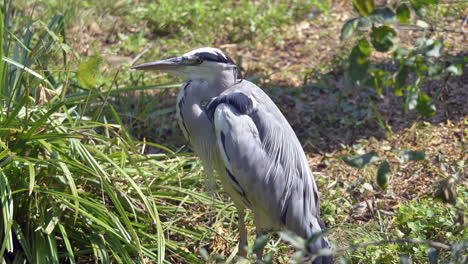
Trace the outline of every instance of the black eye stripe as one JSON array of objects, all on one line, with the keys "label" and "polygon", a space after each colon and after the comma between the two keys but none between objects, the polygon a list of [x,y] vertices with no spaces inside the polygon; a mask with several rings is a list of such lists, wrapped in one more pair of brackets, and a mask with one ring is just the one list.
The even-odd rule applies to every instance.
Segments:
[{"label": "black eye stripe", "polygon": [[230,64],[235,64],[233,60],[228,56],[221,53],[217,51],[215,51],[215,53],[208,52],[204,52],[196,53],[196,56],[203,60],[217,62],[225,63]]}]

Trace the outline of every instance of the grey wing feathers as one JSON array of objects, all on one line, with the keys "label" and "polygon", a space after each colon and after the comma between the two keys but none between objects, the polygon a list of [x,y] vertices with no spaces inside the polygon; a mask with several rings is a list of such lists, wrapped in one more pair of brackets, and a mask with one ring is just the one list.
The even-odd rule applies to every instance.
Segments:
[{"label": "grey wing feathers", "polygon": [[321,230],[320,224],[318,199],[316,185],[301,146],[294,132],[280,111],[267,95],[255,85],[245,80],[231,88],[210,102],[206,110],[210,119],[210,112],[215,127],[218,144],[226,168],[235,179],[236,183],[250,205],[254,207],[255,211],[260,211],[268,219],[267,223],[258,223],[266,229],[276,229],[284,227],[306,237]]}]

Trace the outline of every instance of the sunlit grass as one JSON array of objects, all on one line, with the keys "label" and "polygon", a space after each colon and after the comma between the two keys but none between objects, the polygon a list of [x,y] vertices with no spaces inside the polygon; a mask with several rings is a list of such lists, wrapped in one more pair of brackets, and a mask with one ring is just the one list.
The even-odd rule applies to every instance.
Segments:
[{"label": "sunlit grass", "polygon": [[[62,17],[57,15],[47,27],[38,29],[26,24],[21,34],[15,34],[7,17],[4,31],[0,24],[0,31],[7,35],[2,64],[0,108],[0,190],[2,206],[0,256],[8,263],[22,260],[32,263],[86,262],[92,259],[105,263],[113,262],[122,263],[146,262],[169,263],[169,259],[181,262],[202,263],[198,256],[182,249],[206,240],[212,231],[207,227],[179,226],[180,213],[186,212],[186,206],[197,204],[211,204],[215,210],[230,206],[211,196],[192,190],[203,183],[200,163],[188,154],[177,154],[165,147],[154,143],[133,141],[112,106],[106,104],[105,98],[124,92],[160,87],[145,87],[125,88],[104,92],[92,87],[76,89],[79,83],[60,79],[68,76],[68,72],[51,72],[41,71],[46,57],[55,52],[56,36],[64,30]],[[161,154],[146,155],[141,152],[146,145],[161,149]],[[111,114],[116,124],[107,123],[106,118],[100,114],[104,107]],[[67,61],[66,51],[63,55],[63,61]]]}]

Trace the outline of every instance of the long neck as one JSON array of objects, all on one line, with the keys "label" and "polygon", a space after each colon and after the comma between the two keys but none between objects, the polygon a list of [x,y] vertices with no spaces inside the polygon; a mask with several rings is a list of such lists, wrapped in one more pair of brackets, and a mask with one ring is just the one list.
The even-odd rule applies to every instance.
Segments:
[{"label": "long neck", "polygon": [[218,90],[220,90],[220,93],[231,87],[240,81],[241,78],[240,73],[237,66],[233,66],[227,67],[225,68],[217,74],[216,75],[212,82],[208,85],[212,87],[219,86]]},{"label": "long neck", "polygon": [[234,85],[239,82],[241,77],[238,70],[237,66],[233,65],[222,69],[217,72],[213,72],[203,78],[196,79],[190,80],[194,83],[200,84],[198,85],[192,85],[189,87],[192,93],[201,100],[210,99],[217,96]]}]

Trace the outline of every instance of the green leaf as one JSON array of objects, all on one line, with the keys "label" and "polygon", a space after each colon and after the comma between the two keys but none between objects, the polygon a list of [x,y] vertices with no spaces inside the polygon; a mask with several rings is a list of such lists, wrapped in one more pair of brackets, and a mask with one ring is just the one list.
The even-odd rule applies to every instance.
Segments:
[{"label": "green leaf", "polygon": [[379,160],[381,160],[380,159],[375,151],[370,152],[362,155],[358,155],[350,157],[346,156],[342,157],[342,160],[348,165],[357,168],[363,168]]},{"label": "green leaf", "polygon": [[436,108],[432,100],[427,94],[420,92],[418,94],[417,104],[416,108],[419,113],[425,117],[431,117],[435,114],[436,110]]},{"label": "green leaf", "polygon": [[202,258],[208,261],[209,259],[209,254],[207,250],[203,247],[200,247],[199,250],[199,252]]},{"label": "green leaf", "polygon": [[263,235],[261,236],[256,238],[256,239],[252,248],[253,253],[254,252],[257,252],[264,249],[264,248],[267,244],[270,238],[270,236],[268,235]]},{"label": "green leaf", "polygon": [[398,7],[396,11],[398,21],[403,24],[407,24],[410,22],[410,18],[411,14],[409,8],[407,4],[404,3],[399,6]]},{"label": "green leaf", "polygon": [[373,0],[353,0],[353,7],[357,10],[359,14],[363,16],[367,16],[373,13],[375,9],[375,5]]},{"label": "green leaf", "polygon": [[431,26],[426,22],[422,20],[417,20],[416,22],[416,26],[427,29],[428,28]]},{"label": "green leaf", "polygon": [[382,23],[380,24],[386,23],[390,23],[395,21],[396,20],[396,16],[394,12],[389,8],[388,7],[384,7],[382,8],[377,8],[369,17],[372,22],[377,23]]},{"label": "green leaf", "polygon": [[357,29],[363,31],[367,31],[372,25],[372,20],[367,17],[360,17],[359,16],[358,21]]},{"label": "green leaf", "polygon": [[[416,108],[418,103],[418,92],[416,91],[407,91],[409,92],[405,93],[405,103],[408,110],[412,110]],[[410,87],[409,85],[408,87]]]},{"label": "green leaf", "polygon": [[349,57],[349,66],[348,71],[352,80],[356,82],[364,79],[367,75],[367,71],[369,67],[369,63],[368,58],[370,54],[370,46],[366,39],[362,39],[358,41],[358,43],[353,49]]},{"label": "green leaf", "polygon": [[388,186],[389,177],[391,176],[391,172],[390,167],[387,161],[383,161],[379,166],[377,173],[377,177],[376,179],[377,183],[381,189],[385,190]]},{"label": "green leaf", "polygon": [[291,231],[281,231],[279,234],[281,240],[285,241],[295,248],[304,250],[305,248],[306,243],[305,239],[304,239]]},{"label": "green leaf", "polygon": [[443,42],[438,40],[437,40],[432,43],[432,44],[428,46],[428,49],[425,54],[430,57],[439,57],[441,56],[441,52],[443,48]]},{"label": "green leaf", "polygon": [[406,163],[412,161],[420,161],[425,160],[425,152],[423,151],[418,151],[407,150],[400,152],[397,156],[398,161],[401,163]]},{"label": "green leaf", "polygon": [[426,11],[425,7],[429,5],[437,4],[440,1],[438,0],[411,0],[411,4],[415,11],[418,16],[424,16],[426,15]]},{"label": "green leaf", "polygon": [[343,25],[341,32],[341,40],[343,40],[347,38],[353,34],[357,27],[359,20],[356,18],[349,20]]},{"label": "green leaf", "polygon": [[78,78],[80,82],[80,83],[83,87],[88,89],[93,88],[96,84],[96,79],[95,77],[98,70],[100,59],[98,56],[94,56],[90,58],[85,62],[80,64],[77,71]]},{"label": "green leaf", "polygon": [[373,69],[369,71],[369,73],[371,77],[366,84],[372,87],[376,88],[379,95],[382,95],[382,87],[384,86],[391,85],[393,81],[389,76],[389,72],[384,71],[379,69]]},{"label": "green leaf", "polygon": [[395,76],[394,86],[393,89],[395,96],[403,96],[403,92],[402,91],[403,87],[405,87],[407,76],[408,78],[410,68],[409,67],[409,66],[402,64],[404,65],[401,65],[396,75]]},{"label": "green leaf", "polygon": [[398,47],[394,50],[393,54],[393,58],[398,60],[401,59],[408,54],[409,54],[409,50],[406,48],[402,47]]},{"label": "green leaf", "polygon": [[394,45],[395,38],[397,34],[395,30],[389,26],[385,25],[378,27],[373,27],[371,34],[371,41],[373,45],[376,50],[381,52],[385,52],[391,49]]},{"label": "green leaf", "polygon": [[363,56],[368,57],[371,55],[371,47],[368,41],[364,38],[362,40],[361,38],[358,42],[359,51],[361,52]]},{"label": "green leaf", "polygon": [[463,72],[462,64],[453,64],[449,66],[445,69],[445,71],[453,74],[457,76],[461,76]]}]

